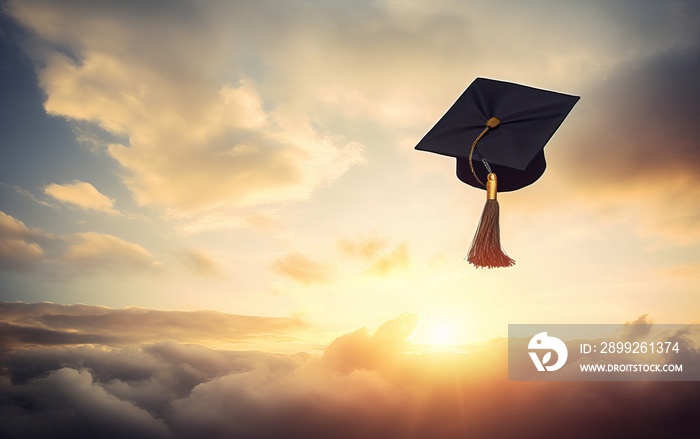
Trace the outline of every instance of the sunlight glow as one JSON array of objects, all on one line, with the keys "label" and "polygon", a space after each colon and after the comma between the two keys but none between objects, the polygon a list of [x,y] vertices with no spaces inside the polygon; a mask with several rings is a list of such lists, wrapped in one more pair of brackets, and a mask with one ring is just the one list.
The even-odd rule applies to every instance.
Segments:
[{"label": "sunlight glow", "polygon": [[438,318],[425,319],[416,330],[409,341],[414,346],[424,348],[430,350],[452,350],[466,343],[466,327],[462,320],[453,318],[442,317]]}]

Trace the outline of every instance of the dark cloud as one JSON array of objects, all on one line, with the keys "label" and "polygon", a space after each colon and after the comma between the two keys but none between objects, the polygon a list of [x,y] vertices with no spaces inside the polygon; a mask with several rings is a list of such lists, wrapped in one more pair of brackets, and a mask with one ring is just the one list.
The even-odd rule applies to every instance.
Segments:
[{"label": "dark cloud", "polygon": [[296,318],[283,318],[234,315],[211,311],[164,311],[140,308],[115,309],[88,305],[64,305],[49,303],[30,304],[19,302],[0,302],[0,323],[7,331],[0,332],[0,345],[8,349],[25,345],[64,345],[94,343],[115,345],[129,343],[157,342],[171,340],[183,342],[206,342],[215,338],[218,342],[239,343],[260,339],[289,340],[294,332],[305,327],[305,323]]},{"label": "dark cloud", "polygon": [[650,333],[652,323],[647,314],[643,314],[633,321],[629,322],[625,322],[621,331],[620,339],[624,341],[634,341],[646,336]]},{"label": "dark cloud", "polygon": [[[429,438],[487,437],[496,439],[564,437],[571,438],[695,438],[700,424],[696,414],[700,408],[700,383],[656,382],[507,382],[506,377],[506,342],[497,339],[471,348],[465,353],[407,353],[407,339],[417,323],[417,316],[405,315],[382,324],[374,333],[364,329],[339,337],[327,347],[322,357],[218,350],[172,342],[157,343],[143,347],[110,347],[102,345],[25,347],[12,352],[2,351],[0,381],[0,436],[18,438],[118,437],[221,438]],[[687,349],[684,360],[697,363],[700,358],[696,350]],[[683,340],[689,335],[681,331],[674,335]],[[19,310],[11,314],[20,319]]]},{"label": "dark cloud", "polygon": [[669,244],[694,245],[700,240],[700,215],[696,206],[700,191],[700,125],[696,122],[700,110],[700,37],[680,47],[675,47],[661,53],[619,65],[605,80],[590,89],[581,91],[582,98],[571,116],[577,123],[572,125],[562,146],[569,146],[561,156],[565,165],[556,168],[561,178],[575,186],[576,193],[608,219],[627,222],[630,229],[645,239],[655,239],[662,247]]},{"label": "dark cloud", "polygon": [[95,343],[109,343],[117,340],[113,337],[109,336],[79,333],[64,331],[59,331],[38,327],[28,327],[15,325],[4,322],[0,322],[0,346],[7,347],[22,345],[65,345]]},{"label": "dark cloud", "polygon": [[651,185],[660,184],[683,176],[696,183],[700,180],[700,126],[695,122],[700,112],[700,75],[695,74],[700,70],[700,41],[696,40],[694,46],[668,51],[650,58],[628,63],[620,67],[594,89],[584,92],[575,116],[583,122],[578,125],[578,132],[571,149],[569,173],[590,186],[609,185],[614,191],[624,191],[634,184],[645,183]]},{"label": "dark cloud", "polygon": [[150,413],[127,401],[121,400],[93,382],[93,378],[88,371],[63,368],[21,386],[11,386],[5,377],[0,377],[3,410],[2,417],[5,421],[1,429],[4,437],[43,437],[47,438],[90,437],[115,438],[131,437],[140,438],[168,437],[168,428],[162,420],[155,419]]},{"label": "dark cloud", "polygon": [[146,380],[157,372],[159,365],[155,358],[144,355],[137,349],[124,348],[119,350],[106,349],[104,345],[96,343],[75,347],[44,346],[39,349],[32,348],[32,344],[24,345],[25,349],[18,350],[11,354],[6,352],[4,365],[12,379],[13,383],[25,383],[34,378],[47,376],[51,372],[65,367],[90,370],[95,376],[96,380],[107,382],[113,380],[118,380],[130,382]]}]

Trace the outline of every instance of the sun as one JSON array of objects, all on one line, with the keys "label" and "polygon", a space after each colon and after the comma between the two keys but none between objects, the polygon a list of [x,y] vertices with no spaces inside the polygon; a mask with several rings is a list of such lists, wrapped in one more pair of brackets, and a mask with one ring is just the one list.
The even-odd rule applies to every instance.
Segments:
[{"label": "sun", "polygon": [[450,350],[465,344],[466,328],[464,322],[455,318],[441,317],[437,318],[424,319],[414,333],[410,340],[411,344],[431,350]]},{"label": "sun", "polygon": [[451,325],[445,322],[441,322],[434,325],[430,328],[429,339],[431,344],[438,345],[448,345],[453,343],[457,341],[455,328]]}]

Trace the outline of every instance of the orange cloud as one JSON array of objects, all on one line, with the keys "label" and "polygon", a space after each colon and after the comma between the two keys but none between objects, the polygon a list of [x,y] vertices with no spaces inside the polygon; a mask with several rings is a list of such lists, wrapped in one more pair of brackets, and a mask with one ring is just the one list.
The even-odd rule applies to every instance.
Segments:
[{"label": "orange cloud", "polygon": [[86,232],[72,235],[70,244],[64,254],[60,257],[59,261],[74,270],[92,272],[100,270],[116,274],[122,274],[137,271],[148,271],[160,269],[163,265],[156,260],[152,254],[142,247],[112,235],[92,232]]},{"label": "orange cloud", "polygon": [[356,240],[344,239],[338,240],[338,246],[343,252],[349,255],[369,259],[377,256],[382,249],[386,247],[388,241],[375,237],[365,237]]},{"label": "orange cloud", "polygon": [[206,276],[222,277],[223,273],[220,267],[213,258],[203,251],[191,249],[184,249],[178,253],[178,255],[185,265],[198,274]]},{"label": "orange cloud", "polygon": [[370,272],[381,275],[385,275],[395,269],[408,268],[410,261],[410,257],[407,244],[406,243],[402,243],[395,246],[390,253],[375,260],[372,264],[369,269]]},{"label": "orange cloud", "polygon": [[[0,211],[0,270],[43,270],[59,277],[104,273],[120,274],[149,273],[161,272],[165,265],[148,250],[140,245],[109,234],[93,232],[77,233],[65,235],[54,235],[39,229],[27,227],[23,222]],[[220,268],[214,259],[204,252],[196,249],[182,249],[173,252],[177,259],[172,267],[178,267],[177,262],[195,274],[218,277],[222,275]]]},{"label": "orange cloud", "polygon": [[700,279],[700,263],[688,263],[690,264],[685,264],[673,266],[662,270],[663,274],[671,278],[684,278],[692,280],[696,280]]},{"label": "orange cloud", "polygon": [[0,211],[0,269],[9,270],[25,269],[40,261],[44,258],[44,250],[40,244],[53,238],[39,229],[32,229],[28,227],[21,221]]},{"label": "orange cloud", "polygon": [[272,267],[275,271],[288,277],[300,283],[309,285],[319,283],[324,283],[330,280],[332,270],[330,266],[316,262],[297,252],[294,252],[273,262]]},{"label": "orange cloud", "polygon": [[94,186],[89,183],[75,180],[74,182],[62,185],[53,183],[44,188],[45,193],[60,201],[68,203],[86,209],[95,210],[114,215],[119,213],[114,208],[114,199],[108,197],[99,192]]},{"label": "orange cloud", "polygon": [[389,244],[386,240],[373,236],[365,236],[354,240],[348,239],[341,239],[337,241],[337,245],[344,254],[361,259],[369,263],[369,267],[365,270],[369,273],[377,275],[385,275],[394,270],[408,267],[410,263],[410,255],[407,243],[400,243],[396,245],[389,251],[386,250]]},{"label": "orange cloud", "polygon": [[331,369],[346,373],[359,369],[377,370],[385,362],[392,362],[398,354],[407,350],[406,339],[413,333],[419,318],[416,314],[407,314],[386,322],[382,325],[372,334],[365,328],[356,331],[342,336],[333,341],[325,350],[322,359],[325,365]]}]

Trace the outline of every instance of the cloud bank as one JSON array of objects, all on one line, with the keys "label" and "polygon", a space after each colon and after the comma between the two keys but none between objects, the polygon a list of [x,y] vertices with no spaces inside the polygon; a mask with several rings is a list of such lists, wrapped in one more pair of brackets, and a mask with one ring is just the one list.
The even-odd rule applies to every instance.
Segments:
[{"label": "cloud bank", "polygon": [[214,311],[181,312],[177,311],[163,311],[140,308],[115,309],[88,305],[63,305],[51,303],[29,304],[18,302],[0,302],[0,322],[5,329],[0,335],[0,345],[10,349],[15,343],[27,345],[74,345],[92,343],[115,346],[160,341],[200,342],[239,343],[253,340],[257,337],[272,338],[281,341],[289,339],[293,331],[304,328],[305,324],[298,318],[273,318],[231,315]]},{"label": "cloud bank", "polygon": [[160,273],[169,267],[177,269],[182,267],[199,276],[222,277],[222,272],[217,262],[205,252],[191,248],[183,248],[172,251],[174,257],[166,265],[149,250],[138,244],[107,233],[87,232],[59,235],[50,233],[38,228],[30,228],[23,222],[0,210],[0,270],[9,271],[34,271],[56,279],[64,279],[99,274],[107,274],[116,276]]},{"label": "cloud bank", "polygon": [[[264,16],[252,6],[227,2],[216,2],[206,5],[195,2],[152,4],[71,1],[61,4],[39,0],[32,2],[10,2],[6,8],[9,13],[34,33],[33,54],[41,66],[38,70],[39,82],[47,96],[45,110],[73,121],[94,121],[100,128],[129,141],[105,145],[107,153],[122,165],[124,181],[140,204],[164,207],[180,213],[199,211],[223,205],[238,206],[307,198],[312,190],[338,178],[351,166],[361,161],[362,145],[314,127],[315,121],[301,113],[291,113],[277,107],[277,102],[262,97],[260,84],[255,82],[240,61],[259,62],[249,50],[264,44],[249,26]],[[51,193],[65,198],[51,185]]]},{"label": "cloud bank", "polygon": [[[94,307],[59,307],[48,304],[5,304],[1,314],[5,321],[22,321],[27,328],[48,325],[72,328],[76,335],[107,322],[115,337],[132,340],[132,345],[113,346],[85,340],[79,344],[42,342],[29,343],[16,339],[2,347],[0,383],[0,432],[5,437],[75,437],[83,433],[101,437],[228,438],[349,438],[368,437],[401,438],[513,437],[694,438],[699,425],[696,414],[700,406],[700,383],[638,382],[616,383],[508,382],[505,378],[506,351],[504,339],[472,346],[467,353],[410,353],[406,340],[417,324],[416,315],[405,315],[386,322],[372,333],[365,328],[340,337],[326,347],[323,355],[283,355],[254,351],[232,351],[162,340],[148,335],[138,339],[139,327],[160,319],[181,318],[184,325],[203,321],[198,314],[151,317],[125,324],[100,316],[120,314],[116,311]],[[84,319],[89,325],[68,324],[67,314]],[[256,335],[255,324],[247,335]]]}]

